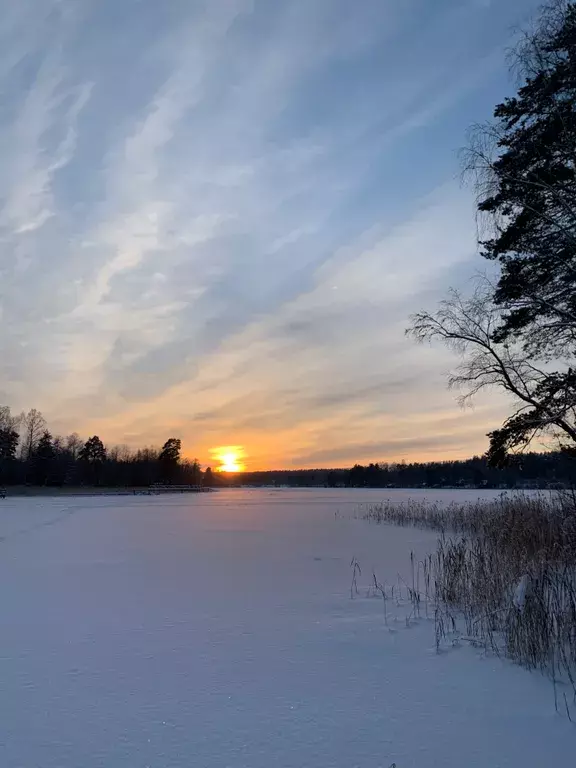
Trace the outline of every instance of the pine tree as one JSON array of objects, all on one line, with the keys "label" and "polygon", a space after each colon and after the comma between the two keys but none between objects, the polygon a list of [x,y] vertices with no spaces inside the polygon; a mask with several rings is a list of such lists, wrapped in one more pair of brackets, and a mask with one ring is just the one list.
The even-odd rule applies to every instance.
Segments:
[{"label": "pine tree", "polygon": [[106,449],[99,437],[95,435],[87,440],[80,452],[78,457],[84,466],[86,479],[97,486],[100,482],[102,468],[106,459]]},{"label": "pine tree", "polygon": [[10,428],[0,428],[0,461],[15,459],[19,438],[18,432]]},{"label": "pine tree", "polygon": [[19,434],[10,426],[5,426],[0,429],[0,482],[5,483],[10,474],[9,469],[10,465],[15,461],[16,453],[19,440]]},{"label": "pine tree", "polygon": [[[576,2],[554,0],[542,9],[533,31],[524,35],[515,51],[515,67],[522,80],[516,94],[496,106],[493,121],[476,129],[468,155],[468,168],[476,175],[479,214],[489,229],[482,243],[484,257],[499,264],[500,274],[481,311],[487,328],[476,325],[471,334],[463,335],[458,328],[469,328],[470,315],[453,313],[447,324],[453,328],[447,337],[444,319],[427,315],[437,325],[422,323],[425,314],[416,317],[420,338],[443,336],[453,346],[468,354],[468,383],[473,392],[493,383],[516,395],[521,405],[500,428],[490,432],[489,458],[496,466],[505,463],[510,452],[523,450],[537,434],[552,433],[567,450],[576,451],[576,14]],[[484,368],[477,362],[482,358],[490,364]],[[478,332],[484,336],[478,344]]]},{"label": "pine tree", "polygon": [[180,460],[181,444],[181,440],[177,438],[169,438],[165,443],[162,448],[158,458],[161,477],[161,481],[165,483],[171,483],[175,482],[177,478]]},{"label": "pine tree", "polygon": [[483,256],[500,263],[501,273],[495,290],[495,302],[505,310],[503,322],[494,334],[497,341],[518,340],[537,357],[563,357],[576,349],[576,3],[558,0],[544,8],[534,33],[525,36],[516,51],[516,62],[525,79],[516,96],[507,99],[495,108],[495,121],[477,130],[469,155],[470,167],[478,173],[479,211],[485,215],[493,236],[483,241]]},{"label": "pine tree", "polygon": [[49,483],[52,478],[56,455],[52,440],[51,434],[46,430],[41,436],[35,449],[32,458],[34,482],[39,485],[45,485]]},{"label": "pine tree", "polygon": [[202,476],[201,466],[197,458],[194,458],[191,464],[191,484],[196,485],[200,485]]}]

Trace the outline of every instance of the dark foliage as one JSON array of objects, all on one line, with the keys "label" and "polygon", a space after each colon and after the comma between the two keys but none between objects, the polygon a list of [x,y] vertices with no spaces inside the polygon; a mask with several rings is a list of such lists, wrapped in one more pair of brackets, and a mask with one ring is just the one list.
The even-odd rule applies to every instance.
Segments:
[{"label": "dark foliage", "polygon": [[[525,79],[516,96],[507,99],[495,108],[495,124],[481,127],[479,140],[472,146],[471,159],[474,170],[481,171],[483,180],[479,209],[495,224],[494,235],[483,243],[485,257],[500,262],[501,274],[495,291],[495,301],[507,310],[503,322],[496,332],[497,341],[516,336],[537,354],[564,354],[567,343],[573,351],[576,336],[576,4],[559,0],[544,8],[534,32],[525,36],[516,51],[516,62]],[[496,153],[489,152],[492,139]]]},{"label": "dark foliage", "polygon": [[158,459],[161,475],[161,481],[165,483],[172,483],[177,477],[180,459],[181,445],[181,440],[176,438],[169,438],[162,447]]},{"label": "dark foliage", "polygon": [[[0,484],[5,485],[34,485],[56,487],[97,486],[125,488],[148,487],[155,483],[190,485],[200,485],[203,481],[201,467],[197,460],[181,459],[181,440],[174,438],[168,439],[161,450],[148,447],[133,451],[125,446],[106,447],[100,437],[95,435],[83,442],[77,433],[64,437],[52,436],[41,413],[34,408],[18,417],[13,417],[8,406],[0,406]],[[207,472],[207,485],[220,485],[222,478]]]},{"label": "dark foliage", "polygon": [[87,440],[84,446],[79,453],[79,461],[82,469],[83,479],[90,484],[96,485],[100,485],[102,477],[102,471],[106,458],[106,450],[100,438],[95,435]]},{"label": "dark foliage", "polygon": [[435,313],[418,312],[407,332],[420,341],[440,340],[461,357],[457,372],[450,377],[450,384],[467,389],[468,398],[487,388],[498,388],[512,395],[513,410],[502,426],[489,434],[488,459],[492,465],[503,467],[511,454],[524,451],[535,437],[544,434],[555,439],[557,447],[575,448],[576,437],[576,2],[553,0],[543,8],[532,30],[524,34],[512,55],[521,83],[516,94],[496,106],[493,121],[475,128],[467,155],[467,170],[473,173],[478,195],[478,210],[489,231],[481,245],[485,258],[497,262],[500,270],[494,286],[486,277],[468,300],[453,290]]},{"label": "dark foliage", "polygon": [[415,463],[372,463],[366,466],[357,464],[350,469],[316,469],[312,470],[244,472],[234,478],[236,483],[259,486],[269,485],[301,487],[356,487],[389,488],[395,487],[412,488],[440,488],[444,487],[463,488],[528,488],[573,487],[576,483],[576,460],[567,452],[549,453],[527,453],[502,468],[491,467],[485,457],[476,457],[462,461]]},{"label": "dark foliage", "polygon": [[53,445],[51,434],[46,430],[39,440],[32,456],[33,474],[34,483],[37,485],[45,485],[51,482],[55,479],[55,473],[56,452]]},{"label": "dark foliage", "polygon": [[106,450],[101,440],[98,436],[93,436],[87,440],[84,446],[79,453],[79,460],[91,464],[102,464],[106,459]]},{"label": "dark foliage", "polygon": [[15,462],[16,453],[19,440],[19,435],[13,428],[8,426],[0,428],[0,482],[4,484],[11,475],[10,469]]},{"label": "dark foliage", "polygon": [[166,462],[176,464],[180,461],[181,444],[181,440],[176,438],[169,438],[163,446],[159,455],[159,460],[162,462]]},{"label": "dark foliage", "polygon": [[0,431],[0,460],[10,460],[15,458],[19,440],[19,434],[14,429],[8,428],[2,428]]}]

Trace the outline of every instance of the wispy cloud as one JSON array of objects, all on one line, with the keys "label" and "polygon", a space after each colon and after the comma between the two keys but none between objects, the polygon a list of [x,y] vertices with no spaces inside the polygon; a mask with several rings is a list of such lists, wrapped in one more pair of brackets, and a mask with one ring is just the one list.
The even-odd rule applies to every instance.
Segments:
[{"label": "wispy cloud", "polygon": [[[168,432],[179,432],[191,451],[208,458],[211,446],[242,443],[255,463],[311,461],[329,445],[343,456],[360,444],[425,451],[436,426],[425,415],[451,412],[471,426],[467,436],[437,441],[449,450],[466,452],[479,444],[500,406],[480,417],[459,414],[441,382],[449,357],[412,347],[402,336],[408,314],[475,269],[474,225],[471,198],[455,184],[455,153],[467,124],[501,93],[500,54],[511,22],[527,10],[519,0],[497,15],[478,2],[412,0],[404,4],[369,0],[360,7],[341,0],[270,4],[246,0],[152,2],[94,3],[24,1],[10,6],[0,23],[0,83],[6,98],[0,130],[3,175],[0,190],[2,357],[0,395],[18,408],[34,405],[45,410],[55,428],[99,431],[109,440],[161,442]],[[427,431],[418,444],[408,441],[405,413],[419,413]]]},{"label": "wispy cloud", "polygon": [[[56,213],[52,189],[55,175],[72,160],[77,136],[77,119],[90,96],[91,82],[71,84],[61,48],[69,26],[62,11],[50,49],[39,53],[35,47],[39,39],[33,35],[31,41],[9,40],[10,31],[19,26],[18,21],[8,15],[1,36],[6,46],[4,56],[0,63],[0,80],[6,87],[10,81],[17,78],[21,71],[28,70],[29,82],[24,81],[12,124],[6,132],[2,162],[4,187],[3,203],[0,215],[0,230],[5,236],[18,235],[39,229]],[[58,15],[58,6],[53,4],[53,14]],[[32,14],[29,2],[23,5]],[[26,41],[32,47],[26,51]]]}]

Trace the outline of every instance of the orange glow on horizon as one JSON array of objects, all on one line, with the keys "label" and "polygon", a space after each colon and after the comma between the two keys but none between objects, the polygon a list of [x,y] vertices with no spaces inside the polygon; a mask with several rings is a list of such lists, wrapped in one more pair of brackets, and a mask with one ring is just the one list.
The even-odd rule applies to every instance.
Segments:
[{"label": "orange glow on horizon", "polygon": [[213,458],[220,463],[216,470],[217,472],[237,473],[245,470],[245,466],[241,459],[246,455],[242,446],[223,446],[211,450],[210,452]]}]

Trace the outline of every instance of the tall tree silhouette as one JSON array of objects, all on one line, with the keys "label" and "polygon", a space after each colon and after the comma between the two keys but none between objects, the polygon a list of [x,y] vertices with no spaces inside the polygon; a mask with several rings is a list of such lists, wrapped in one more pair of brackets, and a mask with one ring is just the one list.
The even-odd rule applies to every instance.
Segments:
[{"label": "tall tree silhouette", "polygon": [[46,430],[40,438],[32,456],[33,472],[34,482],[39,485],[44,485],[49,484],[53,477],[56,461],[56,451],[53,444],[50,432]]},{"label": "tall tree silhouette", "polygon": [[22,449],[24,458],[31,459],[38,442],[46,429],[46,422],[41,412],[34,408],[25,413],[22,417],[23,434],[22,439]]},{"label": "tall tree silhouette", "polygon": [[100,484],[103,465],[106,460],[106,450],[100,438],[95,435],[87,440],[80,452],[78,458],[83,465],[85,470],[85,477],[87,481],[96,485]]},{"label": "tall tree silhouette", "polygon": [[203,485],[208,488],[214,487],[214,476],[211,467],[207,467],[204,473],[203,481]]},{"label": "tall tree silhouette", "polygon": [[0,460],[10,460],[15,458],[19,439],[18,432],[12,429],[6,428],[0,428]]},{"label": "tall tree silhouette", "polygon": [[535,29],[521,39],[514,56],[516,68],[525,78],[516,95],[497,105],[493,122],[476,128],[468,155],[468,163],[478,182],[479,209],[488,227],[488,236],[482,244],[484,257],[500,262],[501,270],[494,296],[496,303],[504,309],[501,324],[493,331],[496,341],[518,340],[536,356],[565,357],[567,344],[572,354],[576,345],[576,3],[557,0],[544,8]]},{"label": "tall tree silhouette", "polygon": [[19,434],[15,429],[8,427],[2,427],[0,430],[0,483],[6,483],[10,476],[10,469],[15,460],[17,448],[19,440]]},{"label": "tall tree silhouette", "polygon": [[83,443],[78,433],[74,432],[64,438],[64,446],[70,457],[74,461],[78,458],[79,454],[83,447]]},{"label": "tall tree silhouette", "polygon": [[467,155],[467,169],[474,174],[478,196],[478,209],[486,229],[482,246],[485,258],[497,262],[501,270],[494,286],[484,279],[469,299],[453,291],[435,313],[422,312],[414,316],[409,331],[419,340],[440,339],[460,355],[461,362],[450,383],[466,387],[465,398],[485,388],[499,387],[514,396],[515,409],[502,425],[490,433],[489,460],[498,466],[507,462],[510,453],[524,451],[536,435],[550,435],[562,446],[576,453],[576,2],[556,0],[544,7],[534,29],[521,40],[515,52],[515,64],[523,81],[516,95],[495,106],[494,120],[475,129]]},{"label": "tall tree silhouette", "polygon": [[159,466],[161,477],[161,481],[167,483],[173,483],[177,481],[180,460],[181,444],[181,440],[177,438],[169,438],[164,444],[158,457]]}]

